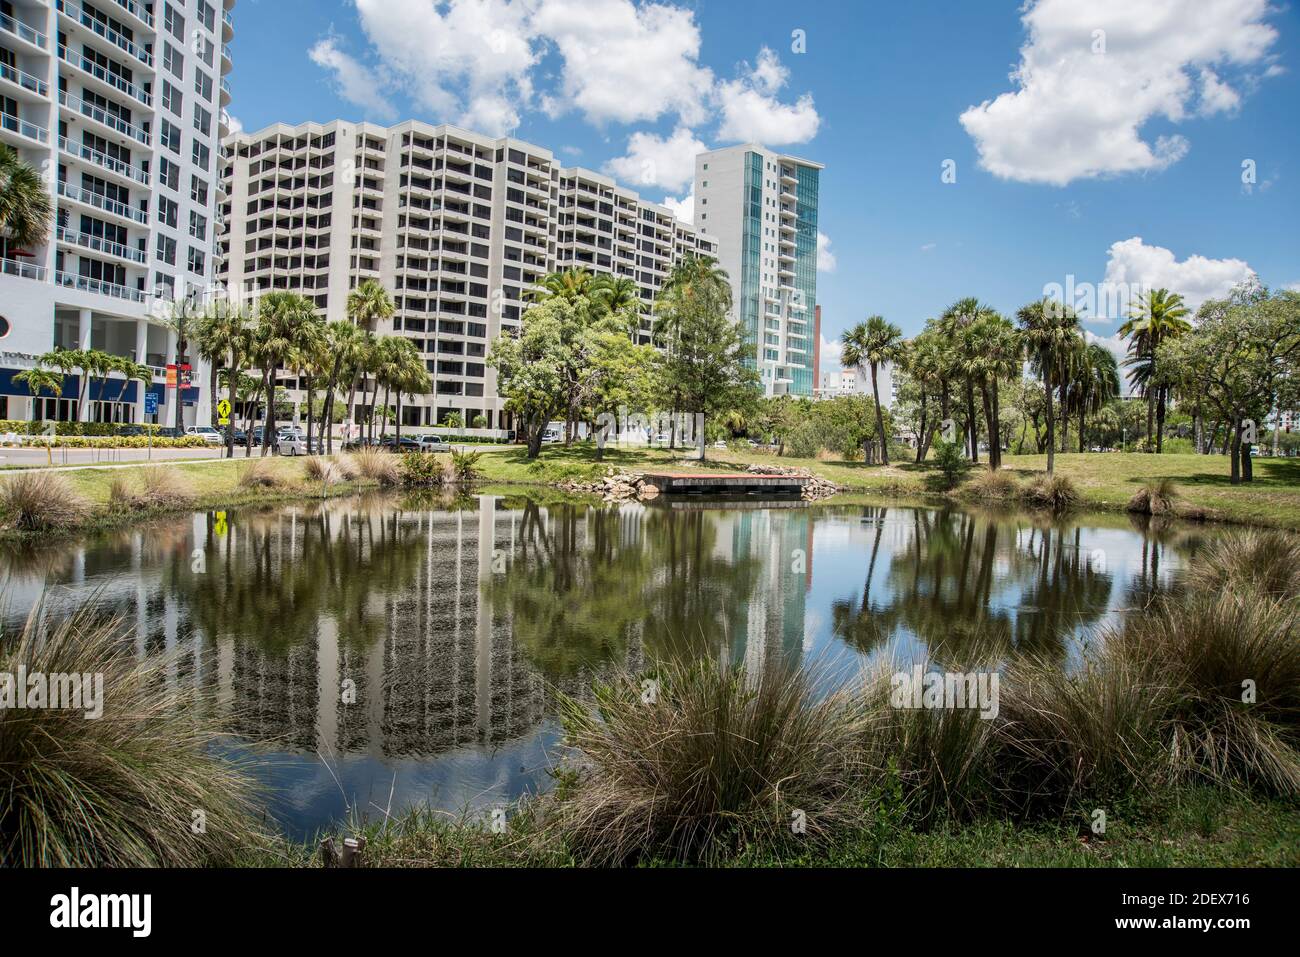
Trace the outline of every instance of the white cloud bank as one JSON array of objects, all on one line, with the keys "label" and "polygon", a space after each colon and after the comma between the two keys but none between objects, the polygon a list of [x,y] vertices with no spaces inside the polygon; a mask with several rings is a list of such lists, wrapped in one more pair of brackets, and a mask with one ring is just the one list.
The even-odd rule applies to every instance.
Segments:
[{"label": "white cloud bank", "polygon": [[679,127],[667,138],[644,132],[636,132],[629,138],[627,154],[606,163],[606,171],[633,187],[659,186],[671,191],[680,191],[693,183],[696,155],[707,150],[707,146],[685,127]]},{"label": "white cloud bank", "polygon": [[837,266],[837,260],[834,252],[830,249],[831,241],[827,235],[819,231],[817,235],[817,272],[833,273]]},{"label": "white cloud bank", "polygon": [[[1104,281],[1109,284],[1136,284],[1148,289],[1166,288],[1183,296],[1185,306],[1194,313],[1206,299],[1225,297],[1234,286],[1253,277],[1255,273],[1245,261],[1238,259],[1212,259],[1194,254],[1180,262],[1168,248],[1146,245],[1140,236],[1111,244]],[[1118,319],[1125,317],[1111,316],[1103,318]]]},{"label": "white cloud bank", "polygon": [[[1021,19],[1029,34],[1011,78],[1017,88],[965,110],[959,120],[975,142],[981,165],[998,177],[1025,182],[1064,185],[1077,179],[1160,170],[1180,160],[1190,147],[1186,137],[1172,133],[1145,140],[1141,128],[1156,117],[1178,123],[1193,114],[1207,115],[1234,110],[1240,102],[1240,88],[1276,71],[1270,51],[1279,33],[1264,20],[1271,13],[1268,0],[1095,0],[1029,0]],[[1242,75],[1235,88],[1222,74],[1229,68]]]}]

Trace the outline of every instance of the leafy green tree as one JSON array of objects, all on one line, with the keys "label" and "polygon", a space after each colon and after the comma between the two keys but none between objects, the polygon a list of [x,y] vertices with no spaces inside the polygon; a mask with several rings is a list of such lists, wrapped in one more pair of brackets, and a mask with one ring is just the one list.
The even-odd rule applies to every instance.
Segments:
[{"label": "leafy green tree", "polygon": [[566,370],[570,360],[567,330],[579,321],[576,315],[581,306],[566,298],[556,296],[525,310],[519,336],[503,335],[492,344],[487,363],[498,371],[498,392],[505,400],[505,406],[516,418],[520,430],[527,438],[529,459],[537,458],[547,423],[567,407]]},{"label": "leafy green tree", "polygon": [[1088,415],[1096,415],[1111,402],[1119,398],[1120,390],[1120,380],[1117,361],[1110,351],[1096,342],[1086,346],[1076,370],[1076,384],[1073,392],[1074,412],[1078,415],[1079,431],[1079,451],[1084,454],[1087,450],[1086,435],[1086,420]]},{"label": "leafy green tree", "polygon": [[[669,448],[676,448],[678,414],[683,411],[685,399],[677,376],[685,367],[677,355],[686,343],[684,328],[690,316],[719,313],[729,317],[733,307],[732,292],[728,275],[711,257],[687,256],[674,267],[655,302],[654,341],[664,351],[667,368],[661,384],[661,403],[673,413]],[[695,409],[685,409],[689,412],[700,411]]]},{"label": "leafy green tree", "polygon": [[16,247],[37,246],[48,243],[54,220],[54,203],[39,171],[22,160],[13,148],[0,143],[0,245],[11,244]]}]

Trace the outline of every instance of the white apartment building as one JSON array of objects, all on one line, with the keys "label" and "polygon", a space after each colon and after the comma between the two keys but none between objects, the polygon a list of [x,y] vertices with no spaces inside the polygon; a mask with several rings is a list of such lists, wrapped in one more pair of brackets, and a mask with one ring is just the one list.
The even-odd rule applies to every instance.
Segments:
[{"label": "white apartment building", "polygon": [[[409,121],[392,127],[336,121],[292,126],[281,124],[227,138],[219,279],[248,294],[285,289],[312,298],[327,321],[346,319],[347,294],[363,280],[378,279],[395,299],[396,315],[375,332],[408,336],[416,343],[433,378],[433,393],[403,404],[403,425],[417,428],[438,425],[454,410],[468,426],[482,414],[491,430],[512,427],[486,357],[495,338],[518,329],[528,290],[552,271],[577,267],[634,279],[645,306],[641,340],[648,340],[650,308],[672,265],[687,254],[716,255],[716,243],[660,206],[590,170],[563,167],[550,150],[511,138],[489,137],[452,126]],[[291,372],[278,379],[296,401],[303,397]],[[352,419],[362,421],[372,397],[358,397]]]},{"label": "white apartment building", "polygon": [[717,237],[720,251],[719,263],[731,278],[737,318],[756,347],[757,366],[767,395],[789,394],[812,397],[815,390],[815,348],[814,309],[816,304],[818,197],[822,165],[776,152],[753,143],[702,153],[696,159],[694,189],[697,227]]},{"label": "white apartment building", "polygon": [[[839,396],[864,395],[869,397],[873,395],[870,369],[846,369],[838,371],[827,371],[822,373],[822,380],[817,392],[817,398],[833,398]],[[895,378],[893,363],[883,363],[877,371],[878,385],[882,406],[891,409],[898,399],[898,384]]]},{"label": "white apartment building", "polygon": [[[176,391],[165,388],[165,365],[177,362],[177,339],[162,322],[174,299],[208,291],[213,281],[220,140],[227,132],[224,108],[230,101],[232,0],[0,0],[0,140],[48,178],[56,208],[56,225],[47,243],[23,250],[0,236],[0,418],[144,422],[145,392],[159,395],[159,413],[148,420],[170,425],[175,421]],[[62,398],[47,393],[36,400],[12,377],[55,348],[102,350],[154,367],[153,385],[112,380],[102,389],[96,383],[82,405],[78,375],[65,376]],[[194,388],[183,390],[184,424],[207,423],[210,413],[205,373],[191,354]]]}]

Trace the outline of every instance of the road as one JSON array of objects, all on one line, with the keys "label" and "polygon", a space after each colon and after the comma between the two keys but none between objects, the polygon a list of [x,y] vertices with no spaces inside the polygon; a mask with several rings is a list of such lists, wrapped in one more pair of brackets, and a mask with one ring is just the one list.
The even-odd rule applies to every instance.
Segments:
[{"label": "road", "polygon": [[[159,463],[217,461],[224,458],[224,447],[210,446],[199,448],[182,448],[153,449],[151,456],[148,449],[123,448],[119,449],[91,449],[53,448],[53,465],[57,468],[101,468],[150,462]],[[0,470],[20,468],[45,467],[49,461],[46,450],[40,447],[30,448],[0,448]],[[478,449],[491,452],[512,450],[520,447],[502,445],[460,446],[453,443],[453,449]],[[245,449],[241,446],[235,448],[235,458],[240,459],[246,458]],[[253,458],[261,457],[261,448],[253,448]]]}]

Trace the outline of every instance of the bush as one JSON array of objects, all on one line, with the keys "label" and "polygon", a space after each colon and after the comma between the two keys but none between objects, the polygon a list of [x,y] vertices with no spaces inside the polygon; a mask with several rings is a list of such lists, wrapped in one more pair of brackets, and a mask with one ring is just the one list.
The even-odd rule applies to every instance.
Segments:
[{"label": "bush", "polygon": [[815,457],[821,448],[820,436],[816,425],[809,421],[801,421],[792,431],[786,441],[785,448],[785,454],[798,458],[810,458]]},{"label": "bush", "polygon": [[325,486],[335,485],[342,481],[343,477],[335,463],[329,459],[321,456],[310,456],[303,463],[303,471],[304,477],[307,481]]},{"label": "bush", "polygon": [[1024,488],[1023,495],[1025,501],[1030,507],[1047,510],[1055,514],[1062,514],[1076,507],[1080,503],[1081,498],[1074,483],[1064,475],[1055,474],[1051,475],[1039,475]]},{"label": "bush", "polygon": [[470,483],[480,477],[481,473],[477,468],[477,464],[481,458],[483,453],[478,451],[462,451],[453,449],[451,453],[452,471],[455,481],[462,484]]},{"label": "bush", "polygon": [[933,460],[938,472],[942,490],[949,491],[957,487],[964,477],[971,464],[965,455],[960,444],[939,439],[935,442]]},{"label": "bush", "polygon": [[276,469],[273,459],[259,458],[248,461],[240,470],[238,484],[242,488],[275,488],[282,485],[283,481]]},{"label": "bush", "polygon": [[550,823],[578,859],[589,864],[623,864],[659,858],[681,861],[706,860],[753,842],[778,843],[791,835],[791,814],[798,809],[806,813],[807,831],[802,842],[825,841],[856,818],[861,809],[853,790],[864,754],[860,744],[869,719],[863,697],[848,693],[819,694],[806,674],[772,667],[755,676],[708,660],[691,665],[669,665],[659,670],[656,699],[643,701],[643,684],[628,676],[598,690],[594,708],[562,695],[561,710],[568,741],[578,749],[588,766],[576,784],[558,800]]},{"label": "bush", "polygon": [[1015,502],[1020,496],[1020,486],[1014,475],[1000,470],[981,469],[962,489],[962,496],[981,503],[1006,504]]},{"label": "bush", "polygon": [[401,467],[402,484],[408,487],[434,487],[443,485],[447,477],[443,462],[431,453],[411,453],[402,456]]},{"label": "bush", "polygon": [[[254,824],[250,782],[238,767],[212,750],[220,731],[194,692],[166,679],[172,656],[136,659],[135,642],[119,620],[106,620],[94,607],[86,606],[51,626],[40,608],[32,612],[20,634],[0,637],[0,672],[14,674],[24,666],[28,675],[102,675],[100,691],[78,708],[0,709],[0,865],[92,868],[230,865],[264,839]],[[204,834],[191,829],[195,809],[206,815]],[[102,716],[89,719],[84,715],[100,708]]]},{"label": "bush", "polygon": [[11,475],[0,482],[0,512],[9,526],[20,531],[56,531],[76,527],[90,516],[90,504],[77,493],[67,479],[58,473],[38,470],[26,470]]},{"label": "bush", "polygon": [[1177,487],[1173,479],[1167,477],[1147,481],[1127,502],[1127,510],[1133,513],[1151,515],[1166,515],[1175,511],[1175,502],[1178,497]]},{"label": "bush", "polygon": [[1236,533],[1212,542],[1196,555],[1185,575],[1186,584],[1191,590],[1209,594],[1232,594],[1253,602],[1260,598],[1285,601],[1300,598],[1300,538],[1291,532],[1249,530]]},{"label": "bush", "polygon": [[400,481],[400,475],[398,465],[392,454],[374,448],[364,447],[351,454],[351,460],[359,476],[364,479],[377,482],[382,486],[389,487],[397,485]]}]

